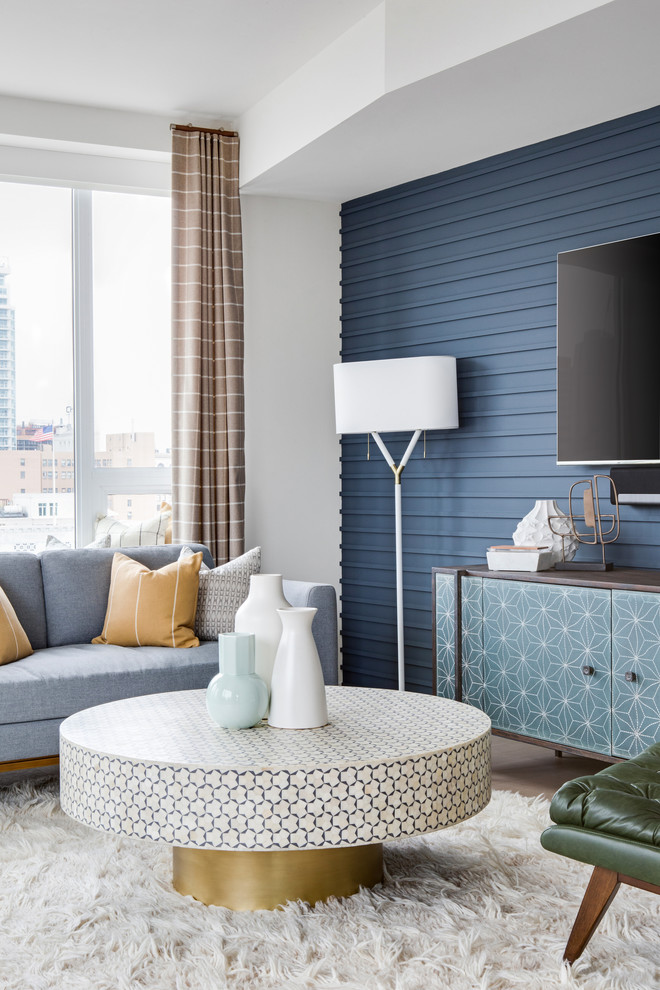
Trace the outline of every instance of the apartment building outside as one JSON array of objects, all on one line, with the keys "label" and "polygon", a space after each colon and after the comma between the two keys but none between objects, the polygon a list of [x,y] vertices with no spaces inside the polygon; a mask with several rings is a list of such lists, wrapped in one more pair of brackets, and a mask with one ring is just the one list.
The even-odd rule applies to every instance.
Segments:
[{"label": "apartment building outside", "polygon": [[[19,429],[21,447],[34,449],[0,450],[0,550],[41,550],[49,534],[73,546],[74,540],[74,521],[75,463],[73,426],[69,423],[46,427],[31,423],[21,423]],[[155,433],[146,432],[108,434],[105,438],[105,449],[95,452],[95,466],[105,468],[171,466],[171,452],[156,452],[155,447]],[[106,512],[123,520],[135,520],[149,518],[157,512],[162,501],[170,501],[169,483],[164,481],[163,490],[152,494],[108,494]],[[37,437],[53,436],[48,442],[39,442]]]},{"label": "apartment building outside", "polygon": [[12,502],[16,494],[38,493],[42,491],[42,452],[38,450],[1,450],[0,455],[0,507]]}]

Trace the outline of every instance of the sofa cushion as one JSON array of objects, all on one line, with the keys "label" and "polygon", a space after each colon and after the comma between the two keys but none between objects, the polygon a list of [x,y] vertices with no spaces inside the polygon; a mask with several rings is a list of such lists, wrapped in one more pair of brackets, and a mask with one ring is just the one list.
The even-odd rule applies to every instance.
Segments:
[{"label": "sofa cushion", "polygon": [[87,643],[59,647],[37,652],[20,662],[0,667],[0,723],[8,724],[66,717],[80,710],[123,698],[167,691],[185,690],[205,687],[218,671],[218,644],[212,641],[203,643],[196,649],[183,648],[98,646]]},{"label": "sofa cushion", "polygon": [[586,829],[601,834],[644,843],[660,848],[660,741],[633,759],[608,767],[594,775],[578,778],[563,785],[553,797],[550,814],[556,824]]},{"label": "sofa cushion", "polygon": [[4,589],[28,638],[33,649],[41,649],[47,646],[46,615],[42,582],[41,560],[37,555],[25,552],[2,552],[0,556],[0,584]]},{"label": "sofa cushion", "polygon": [[[203,564],[200,570],[195,631],[199,639],[208,640],[217,638],[219,634],[233,632],[236,613],[249,594],[251,574],[259,574],[261,567],[261,547],[255,547],[242,555],[213,569]],[[194,552],[190,547],[184,546],[181,550],[181,558],[185,558]]]},{"label": "sofa cushion", "polygon": [[33,652],[29,640],[18,619],[9,599],[0,585],[0,665],[17,661],[28,656]]},{"label": "sofa cushion", "polygon": [[[88,643],[102,632],[107,606],[114,549],[81,549],[66,552],[44,553],[41,559],[48,643],[51,647],[75,643]],[[177,560],[181,547],[169,544],[149,547],[127,548],[121,552],[153,570]],[[202,551],[204,562],[213,567],[213,560],[208,549],[198,544],[191,544],[194,551]],[[22,620],[35,649],[36,644]]]},{"label": "sofa cushion", "polygon": [[553,797],[549,814],[555,824],[542,833],[541,842],[544,848],[562,855],[660,886],[660,741],[632,759],[606,768],[593,775],[581,777],[564,784]]},{"label": "sofa cushion", "polygon": [[199,641],[193,631],[197,601],[199,568],[202,562],[202,555],[199,551],[153,570],[121,553],[114,553],[107,609],[102,633],[91,642],[98,644],[112,644],[120,646],[153,646],[190,648],[199,646]]}]

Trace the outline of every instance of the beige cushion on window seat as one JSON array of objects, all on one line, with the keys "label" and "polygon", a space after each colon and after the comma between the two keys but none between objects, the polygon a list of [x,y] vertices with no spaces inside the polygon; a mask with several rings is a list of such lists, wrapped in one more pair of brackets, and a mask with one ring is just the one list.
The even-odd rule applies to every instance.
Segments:
[{"label": "beige cushion on window seat", "polygon": [[172,542],[172,508],[168,503],[162,502],[160,511],[153,517],[145,521],[125,522],[109,516],[98,516],[95,531],[96,539],[108,536],[110,540],[109,547],[128,547],[167,544]]}]

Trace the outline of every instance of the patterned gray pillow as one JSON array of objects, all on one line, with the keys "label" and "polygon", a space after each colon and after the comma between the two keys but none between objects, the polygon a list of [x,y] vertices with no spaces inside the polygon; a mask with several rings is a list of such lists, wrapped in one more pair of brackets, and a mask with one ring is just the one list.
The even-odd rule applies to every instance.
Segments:
[{"label": "patterned gray pillow", "polygon": [[[261,548],[257,547],[230,561],[211,570],[202,562],[199,574],[199,586],[197,608],[194,631],[200,640],[213,640],[221,633],[233,632],[236,611],[248,596],[251,575],[259,573],[261,566]],[[195,552],[189,547],[183,545],[180,556],[186,556]]]}]

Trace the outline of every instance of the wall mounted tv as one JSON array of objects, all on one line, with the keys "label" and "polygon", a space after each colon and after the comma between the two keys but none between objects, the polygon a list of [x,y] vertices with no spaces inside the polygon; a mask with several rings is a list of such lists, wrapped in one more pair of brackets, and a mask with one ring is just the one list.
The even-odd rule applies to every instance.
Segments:
[{"label": "wall mounted tv", "polygon": [[559,253],[557,267],[557,411],[558,441],[557,462],[561,464],[615,464],[660,463],[660,233]]}]

